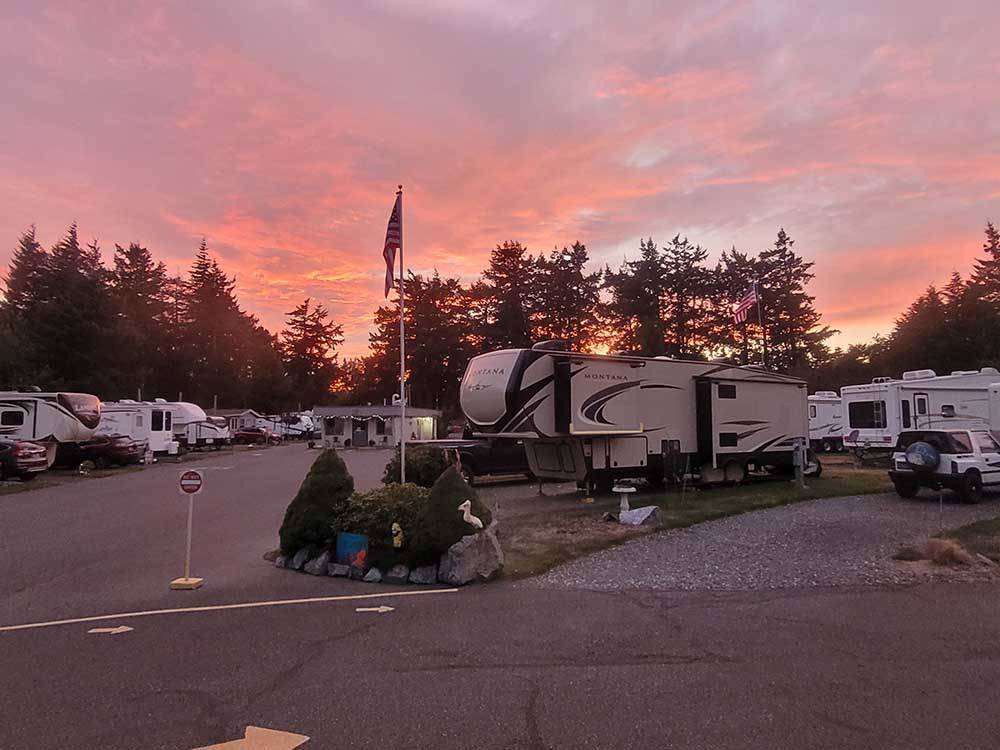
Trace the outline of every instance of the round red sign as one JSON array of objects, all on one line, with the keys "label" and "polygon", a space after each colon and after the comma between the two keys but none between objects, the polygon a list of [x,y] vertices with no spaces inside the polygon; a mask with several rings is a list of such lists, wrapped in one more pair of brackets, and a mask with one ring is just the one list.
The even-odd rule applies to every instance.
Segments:
[{"label": "round red sign", "polygon": [[202,488],[203,480],[199,471],[189,470],[182,473],[180,477],[179,483],[181,491],[187,494],[194,494],[199,492]]}]

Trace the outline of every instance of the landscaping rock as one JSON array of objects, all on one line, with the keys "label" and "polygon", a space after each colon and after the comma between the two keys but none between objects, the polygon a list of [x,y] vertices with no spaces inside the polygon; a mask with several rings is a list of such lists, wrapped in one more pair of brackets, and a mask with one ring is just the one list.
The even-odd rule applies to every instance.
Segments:
[{"label": "landscaping rock", "polygon": [[349,572],[348,577],[352,580],[363,580],[365,575],[364,569],[360,567],[351,565],[349,568]]},{"label": "landscaping rock", "polygon": [[283,568],[287,567],[288,563],[288,557],[279,554],[275,559],[273,565],[278,568]]},{"label": "landscaping rock", "polygon": [[626,525],[638,526],[645,525],[654,525],[660,522],[657,506],[646,506],[635,509],[622,511],[619,514],[619,523]]},{"label": "landscaping rock", "polygon": [[320,576],[324,576],[328,575],[328,567],[330,559],[330,554],[329,550],[325,550],[318,556],[314,558],[304,565],[303,571],[311,575]]},{"label": "landscaping rock", "polygon": [[408,582],[410,571],[406,565],[398,564],[392,567],[385,575],[383,579],[384,583],[397,584],[404,584]]},{"label": "landscaping rock", "polygon": [[338,577],[348,577],[350,570],[350,566],[338,563],[332,563],[328,565],[328,575]]},{"label": "landscaping rock", "polygon": [[409,582],[415,584],[433,584],[437,582],[438,567],[435,563],[431,565],[415,567],[409,574]]},{"label": "landscaping rock", "polygon": [[286,566],[290,569],[301,571],[306,563],[310,558],[311,550],[307,548],[300,548],[292,558],[290,563]]},{"label": "landscaping rock", "polygon": [[462,585],[475,581],[487,581],[499,573],[504,563],[503,553],[497,537],[495,524],[491,524],[487,529],[476,534],[463,537],[460,541],[451,546],[441,558],[438,574],[439,581],[453,585]]},{"label": "landscaping rock", "polygon": [[373,567],[364,575],[363,581],[373,583],[378,583],[383,580],[383,576],[381,572],[378,568]]}]

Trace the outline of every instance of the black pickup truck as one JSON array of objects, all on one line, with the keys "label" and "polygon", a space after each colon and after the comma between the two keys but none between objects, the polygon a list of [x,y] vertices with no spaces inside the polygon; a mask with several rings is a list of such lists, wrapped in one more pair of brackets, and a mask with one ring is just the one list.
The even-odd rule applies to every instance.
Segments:
[{"label": "black pickup truck", "polygon": [[421,441],[416,444],[436,447],[451,452],[457,450],[461,459],[462,473],[468,483],[472,484],[478,476],[493,475],[521,474],[532,477],[525,453],[523,441],[511,439],[493,438],[455,438],[426,441]]}]

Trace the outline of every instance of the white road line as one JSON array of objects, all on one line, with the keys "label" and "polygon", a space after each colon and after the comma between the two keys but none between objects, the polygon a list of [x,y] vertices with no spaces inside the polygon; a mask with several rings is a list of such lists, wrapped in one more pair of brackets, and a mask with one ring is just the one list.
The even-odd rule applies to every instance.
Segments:
[{"label": "white road line", "polygon": [[449,593],[457,592],[458,588],[451,588],[354,595],[348,595],[254,602],[164,609],[115,614],[102,615],[0,627],[0,632],[6,632],[55,626],[168,614],[180,614],[291,605],[300,604],[375,599]]}]

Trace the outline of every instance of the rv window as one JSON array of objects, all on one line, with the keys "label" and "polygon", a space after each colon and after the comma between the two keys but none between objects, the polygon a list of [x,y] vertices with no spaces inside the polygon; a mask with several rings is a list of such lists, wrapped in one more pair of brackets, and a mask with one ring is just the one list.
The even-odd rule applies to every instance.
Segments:
[{"label": "rv window", "polygon": [[809,410],[809,417],[815,419],[817,415],[816,405],[810,405]]},{"label": "rv window", "polygon": [[732,384],[718,384],[718,398],[723,399],[736,399],[736,386]]},{"label": "rv window", "polygon": [[886,428],[885,401],[860,401],[850,403],[848,409],[850,427],[860,429],[882,429]]},{"label": "rv window", "polygon": [[738,437],[737,433],[719,433],[719,447],[736,447],[738,444]]},{"label": "rv window", "polygon": [[904,399],[900,402],[902,423],[904,429],[909,429],[911,426],[911,419],[910,402]]},{"label": "rv window", "polygon": [[927,415],[927,402],[926,397],[922,396],[916,397],[916,411],[918,415],[923,416]]},{"label": "rv window", "polygon": [[942,411],[942,417],[952,418],[956,416],[955,409],[954,405],[942,405],[941,409]]},{"label": "rv window", "polygon": [[165,430],[172,430],[172,413],[167,410],[164,414],[164,419],[165,425],[164,423]]},{"label": "rv window", "polygon": [[151,427],[151,431],[163,431],[163,411],[159,410],[152,410]]},{"label": "rv window", "polygon": [[143,427],[143,417],[141,414],[137,414],[135,419],[136,423],[136,427],[139,428]]},{"label": "rv window", "polygon": [[0,425],[5,426],[20,426],[24,424],[24,412],[20,411],[5,411],[0,414]]}]

